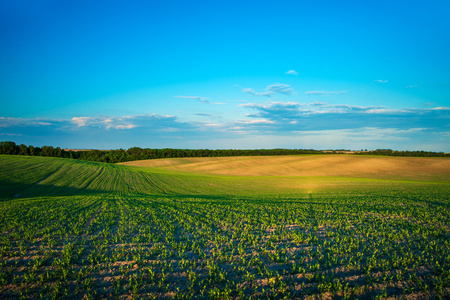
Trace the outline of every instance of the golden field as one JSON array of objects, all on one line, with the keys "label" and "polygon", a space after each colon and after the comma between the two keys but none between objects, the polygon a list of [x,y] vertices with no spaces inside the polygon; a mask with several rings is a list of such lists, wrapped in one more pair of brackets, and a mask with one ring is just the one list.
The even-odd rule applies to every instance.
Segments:
[{"label": "golden field", "polygon": [[304,176],[313,177],[321,176],[400,180],[437,181],[450,181],[450,159],[434,157],[399,157],[344,155],[340,154],[334,155],[265,156],[219,157],[185,158],[176,158],[135,161],[122,163],[123,165],[155,168],[192,173],[240,176]]}]

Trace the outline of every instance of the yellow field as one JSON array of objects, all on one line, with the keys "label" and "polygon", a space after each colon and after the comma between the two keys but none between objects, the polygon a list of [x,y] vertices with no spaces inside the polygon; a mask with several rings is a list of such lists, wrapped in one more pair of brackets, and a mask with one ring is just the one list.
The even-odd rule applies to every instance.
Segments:
[{"label": "yellow field", "polygon": [[319,176],[364,178],[379,179],[417,180],[424,181],[450,181],[450,159],[446,158],[402,157],[345,155],[301,155],[299,156],[260,156],[238,157],[219,157],[158,159],[127,162],[121,164],[133,166],[159,168],[181,172],[241,176],[310,176],[315,177]]}]

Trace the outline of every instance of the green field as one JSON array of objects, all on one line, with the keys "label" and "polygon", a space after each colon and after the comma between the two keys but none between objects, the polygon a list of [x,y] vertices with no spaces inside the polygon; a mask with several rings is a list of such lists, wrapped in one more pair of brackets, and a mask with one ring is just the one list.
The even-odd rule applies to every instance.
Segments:
[{"label": "green field", "polygon": [[[216,163],[205,158],[191,162],[179,158],[171,161],[153,160],[154,165],[128,166],[55,158],[0,155],[0,299],[30,298],[111,299],[145,298],[180,299],[315,299],[319,298],[354,299],[430,299],[450,297],[450,174],[448,158],[436,158],[432,161],[384,158],[372,163],[357,161],[355,156],[338,156],[348,162],[335,168],[336,174],[323,166],[337,166],[332,162],[320,165],[318,156],[285,157],[278,161],[263,157],[218,159]],[[309,158],[308,176],[302,176],[303,157]],[[399,173],[399,166],[406,168]]]}]

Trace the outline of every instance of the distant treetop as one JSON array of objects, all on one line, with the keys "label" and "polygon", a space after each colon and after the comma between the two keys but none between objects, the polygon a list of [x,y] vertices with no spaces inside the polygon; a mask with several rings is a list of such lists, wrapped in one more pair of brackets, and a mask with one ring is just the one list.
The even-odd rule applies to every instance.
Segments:
[{"label": "distant treetop", "polygon": [[126,150],[122,149],[114,150],[82,150],[62,149],[58,147],[49,146],[35,147],[31,145],[27,146],[23,144],[17,146],[14,142],[8,141],[2,141],[0,144],[0,154],[16,155],[39,156],[58,157],[110,163],[114,163],[139,160],[166,158],[197,157],[217,157],[240,156],[266,156],[289,155],[312,154],[345,154],[368,155],[406,156],[427,157],[450,157],[449,153],[422,151],[396,151],[389,149],[379,149],[372,151],[329,150],[297,149],[258,149],[250,150],[228,149],[217,150],[201,149],[174,149],[168,148],[160,149],[156,149],[133,147]]}]

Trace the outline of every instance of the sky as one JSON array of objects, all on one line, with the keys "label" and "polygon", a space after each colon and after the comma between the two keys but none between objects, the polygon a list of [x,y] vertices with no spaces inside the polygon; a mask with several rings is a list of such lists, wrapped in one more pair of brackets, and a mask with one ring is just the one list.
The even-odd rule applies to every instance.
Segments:
[{"label": "sky", "polygon": [[75,149],[181,148],[200,149],[255,149],[264,148],[315,149],[370,149],[418,150],[450,152],[450,2],[445,0],[409,1],[263,1],[153,1],[114,1],[0,0],[0,140],[35,146],[49,145]]}]

